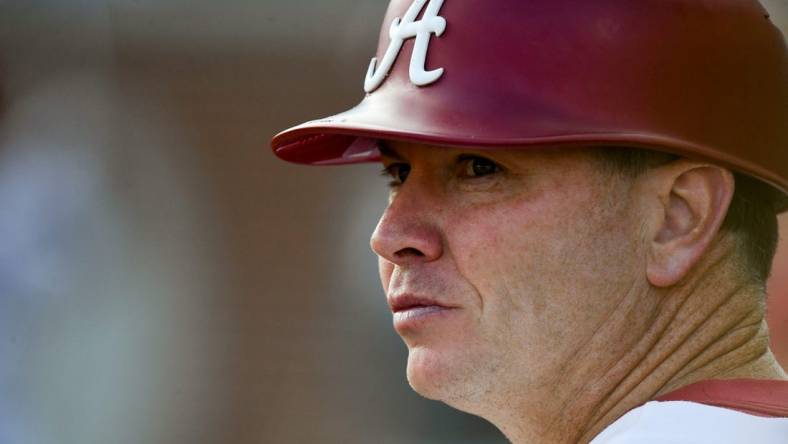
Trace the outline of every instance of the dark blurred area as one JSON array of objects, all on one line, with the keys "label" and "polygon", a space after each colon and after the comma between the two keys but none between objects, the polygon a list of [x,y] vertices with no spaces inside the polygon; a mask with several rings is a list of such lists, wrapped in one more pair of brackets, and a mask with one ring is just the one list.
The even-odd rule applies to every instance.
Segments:
[{"label": "dark blurred area", "polygon": [[[282,163],[271,154],[267,141],[280,129],[351,107],[361,98],[364,72],[375,49],[386,0],[275,0],[230,2],[127,0],[101,1],[40,1],[0,0],[0,357],[0,443],[453,443],[503,443],[499,433],[485,422],[416,396],[405,381],[406,350],[393,330],[367,240],[385,204],[387,190],[376,165],[319,169]],[[783,240],[771,288],[770,319],[775,351],[788,368],[788,246]],[[765,2],[785,31],[788,7],[780,0]],[[788,236],[788,219],[782,218],[783,237]]]}]

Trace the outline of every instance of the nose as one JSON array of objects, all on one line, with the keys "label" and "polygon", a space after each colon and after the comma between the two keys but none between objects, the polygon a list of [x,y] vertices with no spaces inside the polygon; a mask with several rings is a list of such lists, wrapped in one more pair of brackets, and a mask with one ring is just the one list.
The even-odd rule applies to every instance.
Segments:
[{"label": "nose", "polygon": [[371,238],[370,244],[372,249],[377,255],[398,266],[404,266],[420,262],[429,262],[440,258],[443,253],[443,238],[435,221],[434,206],[422,201],[412,194],[408,195],[402,193],[394,198],[382,216]]}]

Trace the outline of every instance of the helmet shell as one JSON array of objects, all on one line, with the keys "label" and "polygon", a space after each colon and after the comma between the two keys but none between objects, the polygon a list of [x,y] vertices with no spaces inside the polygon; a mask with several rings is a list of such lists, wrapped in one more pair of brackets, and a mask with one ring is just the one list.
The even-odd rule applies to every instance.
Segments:
[{"label": "helmet shell", "polygon": [[[758,178],[788,193],[788,53],[783,35],[770,20],[767,11],[755,0],[597,0],[592,2],[572,0],[444,0],[437,14],[446,21],[443,31],[429,33],[424,70],[443,72],[434,82],[418,87],[410,75],[417,38],[405,39],[387,77],[353,109],[337,115],[296,126],[273,137],[272,148],[281,159],[305,164],[343,164],[378,160],[374,139],[393,139],[449,146],[466,146],[481,149],[574,146],[625,146],[659,150],[711,161]],[[376,58],[382,61],[392,42],[392,24],[399,24],[416,2],[425,4],[419,19],[434,0],[392,0],[386,13]]]}]

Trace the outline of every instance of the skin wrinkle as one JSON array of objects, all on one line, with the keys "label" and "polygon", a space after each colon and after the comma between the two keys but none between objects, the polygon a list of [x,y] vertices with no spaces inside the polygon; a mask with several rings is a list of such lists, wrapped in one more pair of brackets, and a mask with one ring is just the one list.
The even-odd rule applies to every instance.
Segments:
[{"label": "skin wrinkle", "polygon": [[[663,358],[651,365],[644,368],[639,368],[650,356],[650,352],[659,347],[665,335],[659,335],[650,350],[641,355],[643,359],[632,367],[632,371],[623,379],[615,389],[614,393],[623,392],[621,396],[610,396],[606,401],[607,405],[598,409],[596,414],[588,424],[595,424],[611,416],[617,416],[620,412],[614,411],[619,404],[629,405],[629,408],[619,409],[621,414],[638,404],[626,401],[636,387],[654,376],[660,367],[666,365],[670,359],[686,342],[689,337],[707,323],[729,298],[724,298],[722,302],[713,309],[704,319],[689,330],[680,344],[662,353]],[[675,323],[676,318],[690,298],[685,298],[675,310],[669,320],[661,331],[667,331],[669,327]],[[676,378],[673,374],[662,387],[648,394],[649,399],[669,391],[664,387]],[[590,431],[595,430],[593,426],[586,428],[584,435],[588,435]],[[694,285],[693,289],[684,293],[688,295],[696,294]],[[740,289],[736,288],[730,294],[735,294]],[[639,374],[645,373],[645,377],[633,376]],[[630,383],[626,382],[632,377],[636,379]]]},{"label": "skin wrinkle", "polygon": [[[676,317],[686,302],[686,300],[682,300],[677,308],[671,311],[671,315],[665,319],[663,326],[654,330],[653,336],[649,335],[644,336],[643,340],[646,340],[646,348],[635,363],[630,370],[622,379],[623,382],[628,379],[636,369],[642,366],[643,362],[649,357],[649,353],[657,346],[664,337],[665,333],[670,325],[674,323]],[[659,311],[655,311],[652,316],[659,319],[659,313],[664,310],[663,306],[667,303],[667,299],[659,297],[658,306]],[[659,296],[653,291],[654,298]],[[653,337],[653,341],[648,341],[649,337]]]},{"label": "skin wrinkle", "polygon": [[[692,336],[704,326],[706,325],[706,321],[713,317],[718,310],[724,303],[724,302],[713,309],[702,321],[699,321],[689,329],[681,337],[681,341],[675,344],[672,349],[666,349],[661,355],[661,359],[652,366],[645,369],[648,374],[653,374],[655,370],[672,358],[679,349],[683,347]],[[681,304],[679,308],[675,313],[670,324],[667,325],[670,326],[679,314],[682,307],[686,306],[686,302]],[[664,336],[664,335],[659,338],[658,342],[654,344],[654,349],[660,345],[660,341]],[[664,331],[668,331],[667,327]]]},{"label": "skin wrinkle", "polygon": [[[686,376],[687,373],[691,373],[697,371],[712,362],[719,360],[724,357],[741,351],[741,347],[749,343],[758,336],[758,328],[753,332],[745,332],[742,338],[737,339],[734,334],[728,334],[724,336],[731,342],[728,345],[727,349],[722,350],[721,352],[711,353],[711,349],[705,351],[711,355],[700,364],[681,375],[677,375],[676,379],[681,379]],[[730,368],[723,368],[718,371],[712,372],[711,375],[714,376],[724,373],[731,370]],[[757,356],[761,356],[767,351],[765,350],[757,354]],[[692,360],[691,363],[701,357],[707,357],[702,355]],[[737,333],[741,333],[740,329]]]},{"label": "skin wrinkle", "polygon": [[[611,311],[598,325],[595,329],[593,334],[588,336],[575,351],[576,356],[580,354],[580,350],[584,349],[597,338],[598,333],[603,330],[603,327],[608,326],[610,321],[617,312]],[[556,378],[556,384],[566,383],[575,380],[571,377],[568,377],[570,373],[569,365],[574,363],[572,362],[566,362],[561,368]],[[625,293],[618,301],[619,304],[626,300],[628,295]],[[582,386],[576,390],[575,394],[583,391]],[[572,401],[571,397],[564,406],[565,407]],[[630,305],[627,311],[631,310],[632,306]]]},{"label": "skin wrinkle", "polygon": [[459,275],[470,285],[478,299],[480,308],[479,313],[479,317],[483,316],[485,309],[485,302],[481,292],[473,282],[470,278],[469,280],[467,276],[468,273],[460,266],[460,261],[454,260],[454,250],[450,243],[448,239],[444,239],[444,244],[446,248],[443,254],[448,254],[452,258],[452,262],[455,266]]},{"label": "skin wrinkle", "polygon": [[[580,355],[580,350],[585,348],[598,337],[599,333],[603,330],[603,327],[609,325],[610,321],[617,312],[611,311],[604,319],[599,322],[592,335],[589,335],[587,339],[581,343],[579,347],[574,351],[573,355]],[[556,378],[556,384],[566,383],[574,380],[574,379],[566,377],[569,372],[569,365],[574,362],[569,361],[564,363]],[[633,282],[628,292],[622,294],[615,305],[621,308],[623,300],[627,300],[630,295],[638,283]],[[627,313],[631,312],[634,308],[636,304],[630,304]],[[566,407],[575,397],[567,398],[567,403],[563,406]],[[582,392],[586,387],[581,387],[574,393],[576,394]]]},{"label": "skin wrinkle", "polygon": [[[727,292],[727,296],[723,297],[704,317],[699,319],[694,323],[689,324],[690,327],[682,338],[681,342],[677,343],[674,348],[667,355],[669,358],[676,350],[685,345],[688,339],[709,321],[713,317],[717,314],[722,307],[733,298],[744,288],[744,284],[735,285],[733,289]],[[682,303],[682,307],[692,300],[690,295],[697,294],[697,290],[701,284],[699,280],[691,291],[685,292],[689,297],[684,298],[684,302]],[[712,270],[724,259],[720,258],[713,263]],[[695,310],[700,310],[705,306],[701,306]],[[697,313],[691,311],[688,316]],[[676,316],[681,313],[678,310]]]},{"label": "skin wrinkle", "polygon": [[[399,144],[397,150],[413,170],[382,220],[374,250],[392,261],[381,272],[382,281],[390,280],[404,266],[410,273],[389,285],[416,285],[415,290],[443,296],[463,309],[450,317],[401,333],[409,347],[408,379],[418,393],[488,419],[515,444],[587,442],[627,411],[668,390],[713,376],[760,375],[773,378],[780,376],[760,347],[769,331],[757,327],[758,292],[735,280],[732,251],[737,244],[718,234],[689,235],[676,246],[654,252],[661,244],[652,241],[667,219],[693,230],[692,223],[717,220],[704,212],[715,211],[721,201],[696,209],[704,214],[668,213],[667,184],[686,168],[696,174],[680,184],[687,198],[702,198],[704,179],[718,172],[686,161],[670,164],[656,173],[612,179],[592,168],[580,152],[487,152],[477,154],[502,163],[510,172],[476,182],[457,175],[457,154],[477,155],[471,150]],[[432,249],[440,238],[444,254],[398,262],[386,252],[413,245]],[[685,253],[671,248],[704,248],[693,266],[672,272],[671,255]],[[658,287],[648,282],[654,259],[678,280],[672,286]],[[424,230],[408,230],[409,224],[425,225]],[[690,220],[668,219],[687,216],[699,217]]]},{"label": "skin wrinkle", "polygon": [[[618,368],[624,360],[624,358],[628,351],[630,354],[632,350],[627,350],[617,359],[612,361],[610,366],[603,370],[603,378],[610,380],[612,376],[616,374]],[[611,400],[619,386],[617,385],[612,385],[605,393],[591,412],[595,412],[599,410],[600,406],[603,405]],[[640,363],[645,356],[645,354],[640,354],[639,358],[626,374],[621,378],[616,378],[618,379],[625,380],[630,374]],[[635,349],[639,348],[638,345],[644,343],[649,344],[648,328],[644,333],[637,342]],[[657,314],[655,312],[647,322],[648,325],[653,326],[658,318]],[[630,311],[634,311],[636,304],[630,306]]]},{"label": "skin wrinkle", "polygon": [[[626,360],[622,358],[614,363],[600,380],[620,381],[616,384],[611,384],[610,388],[600,400],[590,411],[592,415],[582,430],[584,436],[601,418],[603,418],[635,389],[642,379],[636,379],[632,382],[628,382],[635,371],[639,369],[648,356],[648,352],[653,349],[658,342],[659,338],[670,325],[670,318],[660,327],[657,321],[661,318],[654,312],[650,325],[657,325],[650,334],[644,334],[634,349],[636,357],[632,365],[626,365]],[[623,376],[617,376],[622,366],[628,367]]]},{"label": "skin wrinkle", "polygon": [[[737,326],[728,331],[724,331],[712,341],[710,341],[712,345],[690,361],[681,372],[676,374],[675,379],[680,379],[691,373],[695,372],[711,362],[745,344],[757,336],[761,328],[762,321],[746,322],[752,315],[761,310],[754,308],[750,311],[745,313],[736,324]],[[715,350],[715,347],[722,346],[720,341],[738,334],[743,330],[750,330],[754,329],[751,335],[745,337],[744,340],[738,343],[732,344],[731,350],[725,350],[716,354],[712,354]],[[712,355],[705,359],[707,354]]]},{"label": "skin wrinkle", "polygon": [[[577,348],[576,354],[580,355],[580,350],[586,348],[588,344],[597,339],[604,326],[608,325],[616,312],[611,312],[597,327],[592,335]],[[573,392],[573,396],[568,397],[563,404],[561,411],[566,412],[570,411],[569,406],[578,399],[582,398],[580,395],[589,391],[588,384],[582,384]],[[577,379],[571,378],[567,378],[569,361],[562,366],[562,370],[557,380],[557,384],[570,382]],[[637,284],[634,280],[628,291],[622,294],[622,297],[616,302],[618,307],[623,306],[622,302],[629,299],[632,293],[634,293]],[[562,427],[562,423],[566,421],[566,417],[563,415],[558,417],[548,426],[548,431],[553,430],[558,427]],[[633,303],[628,305],[624,319],[628,319],[637,305]],[[605,373],[616,365],[616,359],[611,359],[611,365],[602,373]],[[614,387],[609,389],[603,400],[607,398],[614,389]],[[582,436],[585,431],[580,429],[577,436]],[[626,355],[626,349],[621,353]]]},{"label": "skin wrinkle", "polygon": [[[647,376],[652,374],[661,366],[672,357],[674,353],[684,345],[693,332],[705,323],[724,302],[720,302],[704,319],[697,320],[694,324],[690,324],[690,328],[684,334],[679,336],[680,340],[671,347],[666,349],[656,355],[657,360],[641,369],[636,366],[635,370],[641,370],[637,373],[646,373]],[[682,298],[680,304],[673,310],[669,319],[665,324],[665,328],[661,329],[652,347],[645,354],[643,360],[638,364],[642,365],[655,357],[653,353],[661,345],[671,338],[665,334],[670,331],[670,326],[675,324],[678,317],[682,314],[682,310],[689,302],[691,298]],[[696,284],[691,291],[686,294],[694,294],[697,288]],[[629,377],[635,373],[635,371],[627,376]]]},{"label": "skin wrinkle", "polygon": [[[600,407],[594,410],[598,412],[604,409],[604,405],[611,403],[616,404],[622,400],[624,396],[617,396],[618,392],[623,391],[627,393],[634,387],[639,380],[632,384],[627,385],[627,383],[634,373],[639,369],[648,357],[648,352],[653,349],[659,343],[659,338],[670,325],[669,321],[665,322],[661,327],[658,323],[659,318],[655,313],[651,325],[658,325],[653,334],[647,334],[642,337],[640,342],[635,350],[638,350],[637,357],[626,373],[621,377],[617,377],[613,380],[621,380],[618,384],[614,385],[608,394],[600,401]],[[625,362],[623,359],[616,362],[603,377],[607,378],[613,378],[619,371],[619,367]]]},{"label": "skin wrinkle", "polygon": [[[758,367],[761,363],[765,362],[772,365],[771,370],[777,374],[779,379],[788,380],[788,374],[777,364],[771,351],[768,346],[769,341],[764,322],[756,337],[761,346],[756,349],[753,353],[748,353],[752,356],[743,362],[745,368]],[[741,369],[731,366],[724,368],[720,368],[718,372],[713,373],[709,378],[718,378],[722,375],[727,375],[735,371],[741,374]],[[770,378],[769,372],[754,372],[748,377],[753,377],[761,379]],[[737,349],[730,352],[729,355],[738,352],[745,352],[746,350]]]},{"label": "skin wrinkle", "polygon": [[[705,325],[718,311],[725,303],[728,297],[718,304],[702,319],[693,324],[688,324],[690,328],[686,329],[685,333],[679,337],[681,338],[680,342],[674,344],[672,348],[665,349],[662,353],[658,354],[659,360],[642,370],[648,376],[653,375],[660,366],[664,366],[671,358],[675,357],[677,351],[687,344],[688,339]],[[683,307],[689,302],[690,298],[685,298],[673,314],[671,321],[668,326],[674,324]],[[658,340],[654,345],[653,349],[659,347],[665,336],[661,335]],[[685,294],[695,294],[695,289]],[[671,377],[665,385],[670,385]],[[659,393],[665,388],[663,387],[656,393]],[[647,353],[647,357],[654,356]],[[670,330],[667,328],[662,331]]]},{"label": "skin wrinkle", "polygon": [[[743,349],[743,345],[750,344],[752,343],[752,339],[757,337],[757,329],[756,334],[749,338],[749,340],[745,341],[738,345],[734,343],[728,344],[722,341],[725,337],[729,337],[729,335],[723,335],[715,341],[706,341],[700,345],[703,346],[705,343],[705,347],[698,347],[707,352],[712,345],[716,345],[720,347],[728,347],[728,352],[720,356],[723,356],[732,352],[742,352],[747,350]],[[679,377],[677,372],[671,379],[673,382],[672,386],[663,387],[663,392],[668,392],[675,388],[674,386],[680,385],[681,377]],[[735,323],[729,327],[727,323],[724,327],[732,328],[737,324]],[[692,360],[698,357],[698,356],[685,363],[685,366],[690,364]],[[741,319],[738,323],[742,323]],[[701,369],[705,367],[701,365]],[[693,373],[692,371],[687,373]],[[714,360],[710,362],[715,362]],[[684,375],[685,379],[686,375]]]}]

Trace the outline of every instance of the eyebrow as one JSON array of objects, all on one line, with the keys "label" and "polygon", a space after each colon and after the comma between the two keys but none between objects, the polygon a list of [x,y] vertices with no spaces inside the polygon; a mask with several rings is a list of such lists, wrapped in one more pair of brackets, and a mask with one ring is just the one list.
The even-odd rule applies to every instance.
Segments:
[{"label": "eyebrow", "polygon": [[404,160],[404,158],[393,148],[386,142],[381,140],[382,141],[378,141],[378,149],[382,156],[390,158],[397,160]]}]

